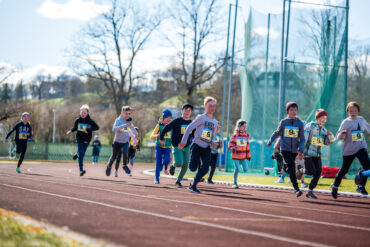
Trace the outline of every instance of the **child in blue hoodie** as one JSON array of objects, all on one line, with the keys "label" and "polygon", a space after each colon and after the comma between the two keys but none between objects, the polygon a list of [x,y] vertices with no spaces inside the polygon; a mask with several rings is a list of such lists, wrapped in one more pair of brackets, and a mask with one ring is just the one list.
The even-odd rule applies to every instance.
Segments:
[{"label": "child in blue hoodie", "polygon": [[304,132],[304,126],[302,121],[296,117],[298,112],[298,107],[297,103],[293,102],[288,102],[286,105],[286,109],[288,116],[280,121],[279,125],[276,131],[274,131],[267,144],[268,149],[272,145],[273,141],[280,136],[281,144],[281,153],[283,157],[284,163],[287,164],[289,176],[293,186],[295,190],[296,197],[302,196],[302,192],[299,188],[297,181],[295,164],[295,160],[298,155],[298,159],[303,159],[303,155],[305,141]]}]

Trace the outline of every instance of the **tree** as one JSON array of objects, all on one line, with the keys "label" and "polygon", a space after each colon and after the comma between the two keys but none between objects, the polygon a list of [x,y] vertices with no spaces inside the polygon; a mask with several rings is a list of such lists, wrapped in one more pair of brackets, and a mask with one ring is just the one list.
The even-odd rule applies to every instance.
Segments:
[{"label": "tree", "polygon": [[207,82],[210,82],[219,71],[223,63],[220,57],[213,58],[212,63],[207,60],[210,56],[206,57],[204,51],[213,42],[217,40],[219,33],[218,24],[222,23],[224,15],[220,12],[215,0],[181,0],[177,1],[173,1],[170,12],[171,23],[174,30],[178,30],[175,36],[171,32],[171,36],[167,38],[171,44],[177,51],[179,62],[172,69],[172,76],[178,83],[186,88],[186,102],[196,103],[193,96],[197,88]]},{"label": "tree", "polygon": [[23,81],[22,81],[18,83],[15,88],[14,93],[14,98],[18,99],[22,101],[25,97],[26,95],[25,88],[23,84]]},{"label": "tree", "polygon": [[104,85],[111,97],[117,113],[121,111],[122,102],[128,105],[133,82],[139,75],[135,74],[134,66],[134,62],[138,54],[143,48],[148,41],[153,32],[161,24],[161,18],[139,9],[138,4],[125,1],[110,0],[111,6],[110,10],[88,25],[81,33],[81,39],[76,44],[76,48],[74,53],[74,57],[79,62],[82,67],[80,67],[88,77],[101,81]]}]

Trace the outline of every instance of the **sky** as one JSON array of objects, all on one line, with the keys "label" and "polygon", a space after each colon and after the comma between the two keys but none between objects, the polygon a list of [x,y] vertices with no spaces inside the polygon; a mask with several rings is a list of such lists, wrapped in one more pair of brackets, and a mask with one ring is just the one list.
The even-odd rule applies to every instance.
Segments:
[{"label": "sky", "polygon": [[[103,0],[0,0],[0,65],[5,64],[19,68],[26,71],[35,73],[41,71],[45,71],[45,73],[58,73],[64,70],[67,70],[68,60],[66,56],[66,50],[72,47],[73,40],[79,30],[91,20],[101,13],[109,9],[109,6],[105,4]],[[350,40],[359,40],[370,43],[370,34],[369,29],[370,17],[369,13],[370,9],[370,0],[350,0],[349,29],[349,36]],[[239,14],[238,25],[242,27],[241,23],[247,20],[249,11],[249,4],[258,11],[265,12],[280,13],[282,8],[282,0],[238,0],[241,6]],[[162,48],[156,52],[155,49],[149,50],[141,57],[141,61],[145,61],[148,65],[153,64],[157,64],[161,54],[165,50],[170,52],[170,47],[163,47],[163,45],[157,45]],[[149,9],[154,3],[170,1],[168,0],[153,0],[149,1],[141,0],[144,1]],[[225,12],[227,13],[228,4],[236,1],[224,0]],[[242,37],[243,35],[242,31],[238,29],[237,36]],[[220,48],[224,51],[224,45]],[[310,0],[311,2],[320,0]]]}]

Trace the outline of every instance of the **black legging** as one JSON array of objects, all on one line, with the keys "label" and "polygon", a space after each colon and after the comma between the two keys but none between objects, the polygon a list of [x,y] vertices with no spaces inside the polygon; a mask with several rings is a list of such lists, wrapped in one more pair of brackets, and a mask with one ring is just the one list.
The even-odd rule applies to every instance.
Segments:
[{"label": "black legging", "polygon": [[[121,158],[122,154],[122,150],[124,146],[124,145],[128,145],[128,143],[122,143],[114,142],[112,145],[112,154],[108,162],[108,166],[111,167],[114,161],[116,160],[115,167],[116,171],[117,170],[119,169],[119,165]],[[126,149],[123,153],[123,164],[124,166],[127,165],[127,154],[128,156],[127,147]]]},{"label": "black legging", "polygon": [[27,148],[27,141],[21,141],[17,140],[15,141],[16,145],[16,153],[20,154],[20,156],[18,162],[17,168],[19,168],[21,165],[23,161]]},{"label": "black legging", "polygon": [[210,173],[208,179],[210,182],[212,179],[216,168],[217,162],[218,153],[211,153],[211,157],[210,166],[211,168]]},{"label": "black legging", "polygon": [[316,187],[321,175],[322,167],[321,157],[308,157],[306,158],[305,159],[305,164],[306,174],[314,176],[313,177],[309,185],[309,189],[312,190]]},{"label": "black legging", "polygon": [[[361,164],[364,170],[368,170],[370,167],[370,161],[369,157],[365,148],[361,149],[356,153],[352,155],[348,156],[343,156],[343,164],[340,170],[337,174],[334,182],[334,186],[338,187],[341,183],[342,178],[346,175],[354,159],[357,157]],[[367,177],[366,177],[361,181],[360,185],[364,186],[365,187],[367,181]]]},{"label": "black legging", "polygon": [[295,160],[297,155],[297,153],[292,153],[288,151],[282,151],[282,154],[284,162],[287,165],[288,169],[289,176],[292,184],[295,190],[298,191],[299,189],[296,176]]}]

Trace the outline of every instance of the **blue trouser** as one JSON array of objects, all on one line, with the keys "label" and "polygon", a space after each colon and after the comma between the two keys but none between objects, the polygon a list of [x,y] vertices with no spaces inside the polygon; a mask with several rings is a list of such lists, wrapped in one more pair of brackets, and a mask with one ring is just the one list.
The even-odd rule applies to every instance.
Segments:
[{"label": "blue trouser", "polygon": [[83,161],[85,153],[89,145],[89,142],[77,140],[77,151],[79,166],[80,171],[83,171]]},{"label": "blue trouser", "polygon": [[170,162],[170,160],[171,148],[163,148],[157,145],[156,148],[156,158],[155,177],[155,181],[159,181],[160,172],[162,171],[163,167],[164,166],[168,165]]},{"label": "blue trouser", "polygon": [[193,143],[191,147],[191,155],[189,165],[189,169],[193,172],[195,172],[198,168],[198,171],[193,181],[193,185],[195,188],[197,184],[203,176],[207,174],[209,169],[211,157],[211,151],[210,147],[204,148],[203,148],[198,145],[194,143]]},{"label": "blue trouser", "polygon": [[369,170],[364,171],[363,170],[362,175],[368,177],[370,176],[370,168]]},{"label": "blue trouser", "polygon": [[100,156],[92,156],[92,162],[97,163],[98,161],[98,157]]},{"label": "blue trouser", "polygon": [[244,172],[247,172],[248,168],[247,162],[245,158],[244,160],[233,160],[234,164],[234,184],[238,183],[237,182],[237,179],[239,171],[239,166],[241,165],[243,169]]}]

